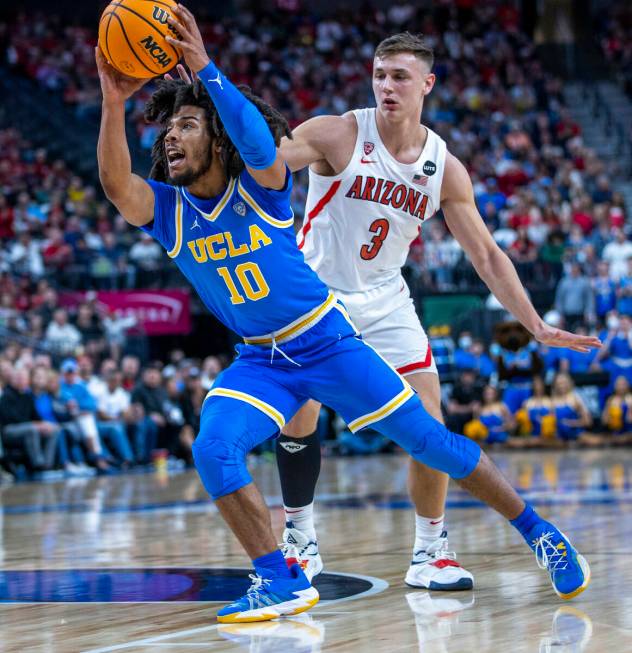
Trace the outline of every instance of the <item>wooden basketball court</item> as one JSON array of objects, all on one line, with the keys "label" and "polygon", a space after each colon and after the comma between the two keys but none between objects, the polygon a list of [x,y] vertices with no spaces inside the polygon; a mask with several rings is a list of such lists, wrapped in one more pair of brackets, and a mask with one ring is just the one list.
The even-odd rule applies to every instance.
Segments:
[{"label": "wooden basketball court", "polygon": [[[0,487],[2,533],[0,584],[1,652],[75,653],[194,651],[389,653],[403,651],[438,653],[533,652],[537,653],[632,652],[632,454],[625,450],[557,452],[499,453],[493,456],[516,486],[571,537],[592,565],[593,580],[587,591],[574,601],[562,602],[515,531],[455,486],[450,489],[448,519],[451,546],[476,577],[473,592],[434,593],[409,588],[402,583],[409,559],[414,520],[405,492],[406,465],[403,456],[326,459],[318,490],[318,529],[326,572],[319,579],[322,603],[304,616],[258,624],[217,626],[215,610],[247,587],[247,560],[204,493],[194,470],[169,476],[152,473]],[[273,507],[274,526],[280,535],[283,526],[275,464],[257,460],[253,474]]]}]

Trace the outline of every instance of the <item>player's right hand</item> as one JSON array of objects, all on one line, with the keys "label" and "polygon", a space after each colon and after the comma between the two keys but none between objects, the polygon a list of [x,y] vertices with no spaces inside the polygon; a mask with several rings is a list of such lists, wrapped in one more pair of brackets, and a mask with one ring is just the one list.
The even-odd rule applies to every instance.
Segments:
[{"label": "player's right hand", "polygon": [[[181,64],[177,64],[176,68],[179,76],[181,80],[188,84],[191,84],[199,78],[196,73],[192,71],[188,71],[185,66]],[[175,79],[171,74],[167,73],[164,75],[164,79],[172,81]]]},{"label": "player's right hand", "polygon": [[149,80],[129,77],[119,72],[108,63],[101,49],[98,45],[95,49],[95,58],[104,101],[119,102],[124,102],[145,84]]}]

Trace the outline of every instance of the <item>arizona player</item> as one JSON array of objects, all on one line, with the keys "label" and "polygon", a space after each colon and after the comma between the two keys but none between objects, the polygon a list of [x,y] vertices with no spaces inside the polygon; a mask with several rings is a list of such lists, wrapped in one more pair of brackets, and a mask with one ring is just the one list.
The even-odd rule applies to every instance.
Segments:
[{"label": "arizona player", "polygon": [[[319,116],[295,128],[292,139],[284,139],[280,150],[292,171],[309,165],[309,186],[304,225],[297,238],[306,260],[343,303],[365,339],[417,390],[430,414],[442,421],[439,379],[427,337],[421,325],[401,271],[411,243],[418,235],[422,223],[441,208],[449,228],[495,296],[543,344],[574,348],[583,338],[548,326],[537,314],[523,288],[512,264],[491,237],[475,205],[471,181],[463,165],[446,148],[444,140],[420,122],[425,97],[434,89],[433,52],[420,37],[404,32],[390,37],[379,44],[374,55],[373,84],[376,108],[357,109],[341,116]],[[313,400],[304,406],[285,428],[276,448],[287,522],[284,538],[288,557],[299,557],[309,576],[322,570],[313,519],[313,499],[320,466],[320,443],[315,432],[319,407]],[[412,460],[409,469],[409,490],[416,509],[416,532],[412,560],[404,580],[411,586],[440,590],[472,588],[473,576],[456,562],[454,554],[449,552],[444,516],[448,477]]]},{"label": "arizona player", "polygon": [[[539,564],[546,567],[557,595],[568,599],[586,589],[590,579],[588,564],[553,525],[543,520],[521,499],[475,443],[451,432],[429,415],[407,382],[359,337],[344,308],[305,262],[296,246],[290,202],[291,176],[277,146],[287,126],[280,115],[259,99],[239,92],[208,58],[193,15],[179,4],[172,25],[180,34],[179,45],[190,68],[200,76],[198,83],[166,82],[154,93],[147,106],[147,115],[162,125],[153,150],[153,179],[147,181],[132,173],[124,123],[125,101],[140,85],[116,73],[97,52],[97,62],[103,94],[103,108],[98,148],[99,171],[104,190],[128,222],[146,230],[160,242],[196,290],[208,309],[245,339],[235,362],[217,378],[202,407],[200,430],[193,447],[196,469],[223,517],[252,560],[256,573],[246,595],[218,612],[219,621],[226,623],[266,620],[306,611],[318,601],[318,594],[297,564],[288,567],[272,533],[269,511],[246,469],[246,454],[250,449],[276,434],[310,396],[338,410],[354,431],[370,425],[394,440],[417,459],[444,471],[511,521],[535,553]],[[586,347],[596,341],[586,337]]]}]

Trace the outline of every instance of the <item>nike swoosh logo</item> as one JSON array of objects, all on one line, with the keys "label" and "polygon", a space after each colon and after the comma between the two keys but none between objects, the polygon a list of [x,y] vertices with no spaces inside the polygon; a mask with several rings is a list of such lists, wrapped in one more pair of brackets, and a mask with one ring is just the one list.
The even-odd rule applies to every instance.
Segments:
[{"label": "nike swoosh logo", "polygon": [[439,521],[429,521],[430,525],[435,525],[440,524],[442,520],[437,520]]},{"label": "nike swoosh logo", "polygon": [[363,156],[360,161],[362,164],[366,164],[377,163],[377,161],[369,160],[365,160]]},{"label": "nike swoosh logo", "polygon": [[292,514],[300,512],[302,512],[302,509],[298,509],[300,510],[286,510],[287,513]]}]

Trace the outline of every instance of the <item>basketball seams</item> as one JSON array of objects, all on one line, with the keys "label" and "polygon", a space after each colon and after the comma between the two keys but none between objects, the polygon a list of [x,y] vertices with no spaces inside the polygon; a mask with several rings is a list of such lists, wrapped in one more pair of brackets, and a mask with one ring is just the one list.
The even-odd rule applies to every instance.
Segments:
[{"label": "basketball seams", "polygon": [[127,43],[130,50],[136,58],[141,65],[154,76],[160,75],[162,71],[157,72],[153,70],[148,66],[145,63],[138,55],[128,37],[122,20],[116,13],[112,12],[112,16],[117,19],[121,28],[122,33]]},{"label": "basketball seams", "polygon": [[106,50],[106,54],[108,58],[110,63],[113,64],[113,61],[110,50],[109,51],[108,36],[109,30],[113,15],[115,15],[113,11],[103,15],[102,20],[107,16],[110,17],[106,27],[105,26],[105,31],[104,46]]},{"label": "basketball seams", "polygon": [[[119,0],[111,3],[110,2],[110,6],[119,7],[126,10],[136,16],[154,29],[163,39],[168,35],[163,33],[156,25],[141,14],[129,7],[123,4],[123,0]],[[166,45],[172,49],[174,54],[173,55],[177,60],[180,56],[176,49],[170,44],[166,42]]]}]

